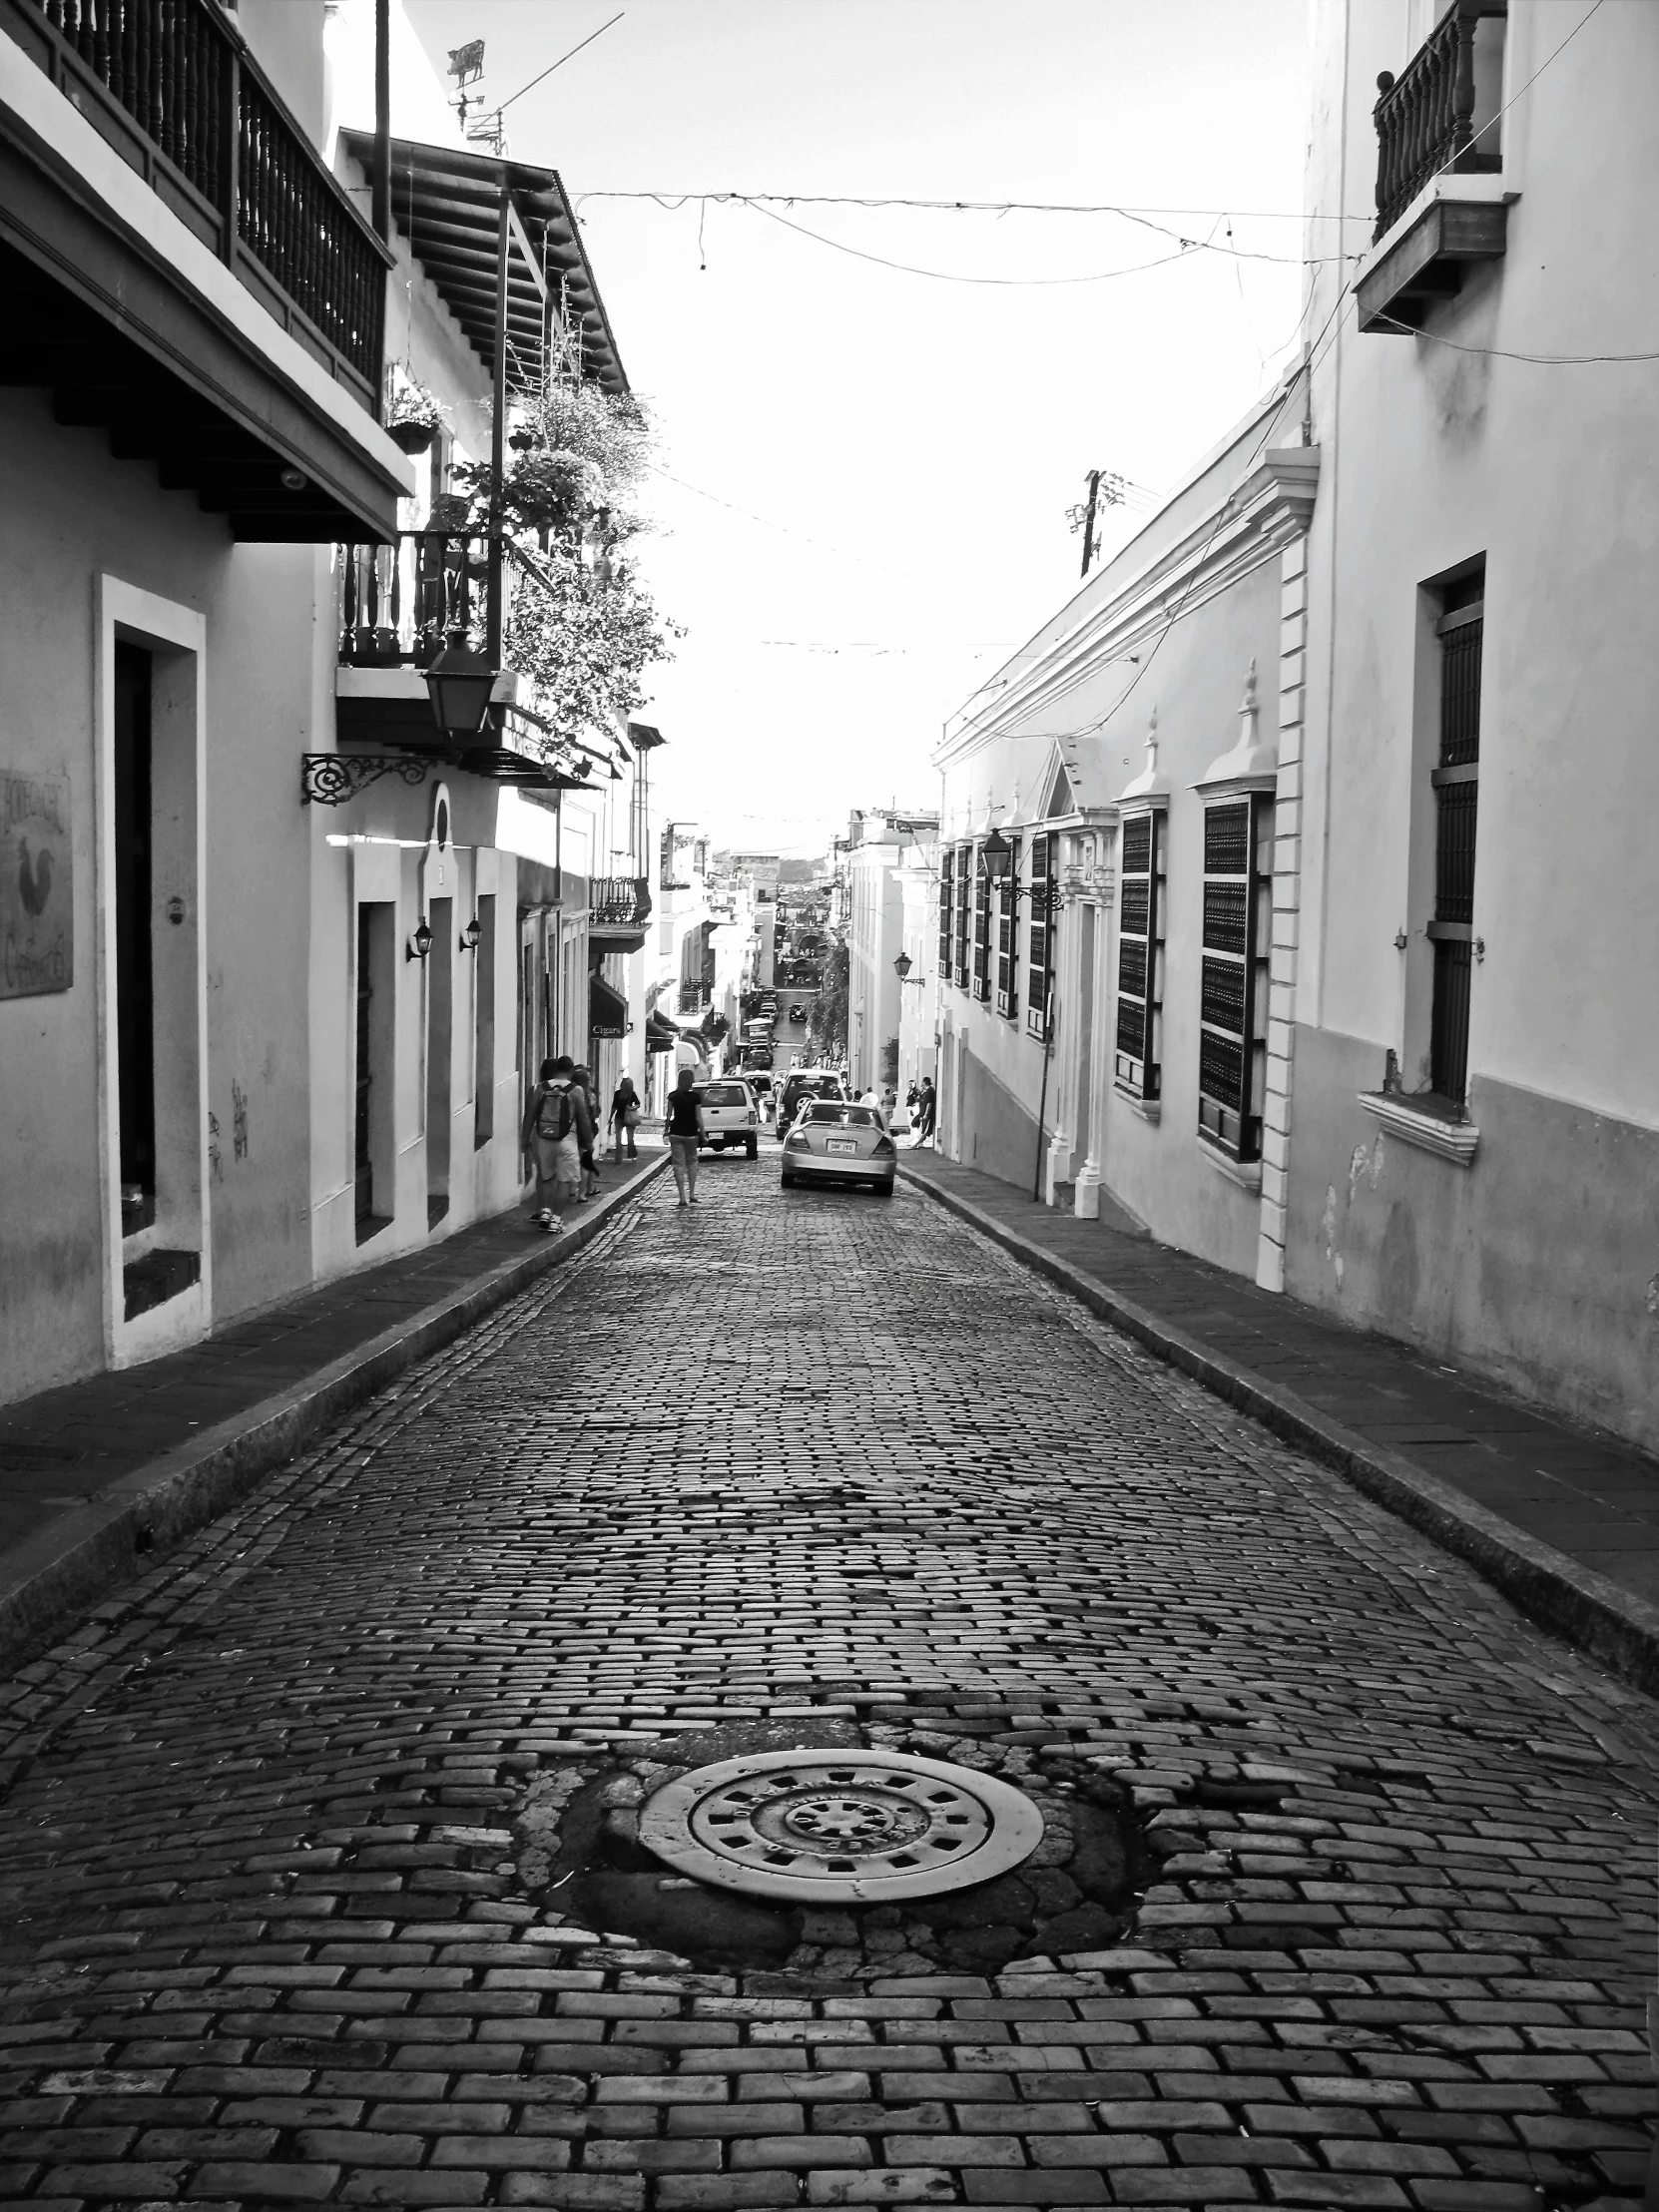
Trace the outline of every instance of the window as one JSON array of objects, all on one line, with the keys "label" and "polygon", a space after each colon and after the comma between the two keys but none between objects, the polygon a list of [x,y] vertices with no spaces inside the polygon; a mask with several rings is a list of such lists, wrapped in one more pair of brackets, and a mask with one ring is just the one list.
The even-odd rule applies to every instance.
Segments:
[{"label": "window", "polygon": [[970,889],[969,874],[972,858],[972,845],[964,844],[957,848],[955,856],[955,884],[953,906],[953,979],[957,986],[965,988],[968,982],[968,941]]},{"label": "window", "polygon": [[941,978],[948,981],[951,975],[953,930],[952,911],[952,897],[954,858],[953,852],[947,848],[941,859],[939,886],[938,955],[938,971]]},{"label": "window", "polygon": [[873,1109],[851,1105],[818,1104],[809,1109],[805,1119],[814,1125],[827,1125],[846,1128],[880,1126],[878,1115]]},{"label": "window", "polygon": [[1259,1160],[1266,1075],[1266,1010],[1271,929],[1273,803],[1267,796],[1252,795],[1210,805],[1205,811],[1198,1123],[1200,1136],[1241,1163]]},{"label": "window", "polygon": [[1030,849],[1030,914],[1027,936],[1027,1029],[1032,1035],[1043,1036],[1047,1019],[1053,922],[1051,910],[1053,837],[1048,833],[1033,834]]},{"label": "window", "polygon": [[973,889],[973,930],[972,995],[977,1000],[987,1000],[990,994],[989,972],[990,952],[990,906],[991,884],[982,862],[976,855]]},{"label": "window", "polygon": [[996,1011],[1007,1018],[1016,1020],[1018,1011],[1018,955],[1019,887],[1022,839],[1016,836],[1011,839],[1009,871],[999,889],[999,906],[997,928]]},{"label": "window", "polygon": [[1161,1026],[1163,903],[1167,819],[1161,810],[1130,816],[1123,821],[1121,838],[1118,990],[1114,1082],[1136,1099],[1155,1101],[1161,1097]]},{"label": "window", "polygon": [[1430,1077],[1433,1094],[1459,1109],[1466,1104],[1478,776],[1483,607],[1483,570],[1447,588],[1437,631],[1441,644],[1438,764],[1430,774],[1434,800],[1434,914],[1427,931],[1434,953],[1430,1027]]}]

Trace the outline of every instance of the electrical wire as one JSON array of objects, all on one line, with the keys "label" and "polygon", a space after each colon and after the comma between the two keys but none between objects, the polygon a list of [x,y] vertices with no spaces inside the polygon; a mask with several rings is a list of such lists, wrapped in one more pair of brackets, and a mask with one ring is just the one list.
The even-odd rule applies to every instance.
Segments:
[{"label": "electrical wire", "polygon": [[903,274],[942,281],[1018,288],[1093,283],[1140,273],[1186,259],[1196,242],[1190,242],[1175,253],[1141,265],[1087,275],[1050,277],[1007,277],[961,275],[902,264],[837,242],[795,223],[771,209],[752,202],[743,202],[751,211],[821,245],[856,259]]},{"label": "electrical wire", "polygon": [[1465,353],[1512,360],[1535,365],[1564,366],[1653,362],[1659,359],[1659,349],[1642,351],[1569,354],[1538,353],[1460,342],[1417,327],[1385,313],[1379,313],[1374,319],[1402,334],[1406,334]]},{"label": "electrical wire", "polygon": [[546,69],[497,106],[494,112],[498,119],[508,105],[512,105],[541,83],[566,62],[582,51],[616,23],[623,19],[624,9],[563,55]]}]

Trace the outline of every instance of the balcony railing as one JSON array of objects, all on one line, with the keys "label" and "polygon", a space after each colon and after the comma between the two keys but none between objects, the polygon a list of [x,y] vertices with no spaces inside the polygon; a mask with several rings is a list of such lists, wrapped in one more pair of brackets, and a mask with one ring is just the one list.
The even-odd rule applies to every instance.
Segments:
[{"label": "balcony railing", "polygon": [[683,983],[679,986],[677,1011],[682,1015],[700,1014],[707,1011],[711,1003],[711,992],[703,986],[693,983]]},{"label": "balcony railing", "polygon": [[590,893],[590,923],[611,927],[630,927],[644,924],[650,917],[652,909],[649,880],[645,878],[594,878]]},{"label": "balcony railing", "polygon": [[168,207],[223,259],[299,341],[327,361],[369,409],[377,406],[381,374],[386,270],[392,260],[253,59],[242,36],[213,0],[0,0],[0,25],[28,51],[75,107],[130,161]]},{"label": "balcony railing", "polygon": [[1453,0],[1453,5],[1397,79],[1385,71],[1378,78],[1380,95],[1375,111],[1379,140],[1376,240],[1382,238],[1434,176],[1444,171],[1493,174],[1502,167],[1494,130],[1484,132],[1478,144],[1473,141],[1479,76],[1477,38],[1482,19],[1498,19],[1487,43],[1501,39],[1507,0]]},{"label": "balcony railing", "polygon": [[[402,532],[391,545],[346,545],[336,549],[340,663],[370,667],[427,666],[448,643],[479,643],[487,628],[488,538],[436,531]],[[509,591],[509,572],[502,571],[502,593]]]}]

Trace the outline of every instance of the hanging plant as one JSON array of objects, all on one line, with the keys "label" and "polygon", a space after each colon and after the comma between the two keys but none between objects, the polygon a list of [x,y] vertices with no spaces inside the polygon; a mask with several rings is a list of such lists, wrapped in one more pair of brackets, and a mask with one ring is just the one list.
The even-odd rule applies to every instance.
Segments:
[{"label": "hanging plant", "polygon": [[433,394],[403,371],[394,368],[384,414],[384,428],[404,452],[413,455],[429,448],[444,419],[442,406]]}]

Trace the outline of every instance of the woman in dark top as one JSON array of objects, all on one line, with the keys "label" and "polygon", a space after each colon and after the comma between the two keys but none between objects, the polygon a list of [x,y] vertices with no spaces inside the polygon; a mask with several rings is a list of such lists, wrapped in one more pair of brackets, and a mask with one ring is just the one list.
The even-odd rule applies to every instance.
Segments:
[{"label": "woman in dark top", "polygon": [[702,1102],[691,1068],[681,1068],[675,1090],[670,1094],[664,1125],[671,1156],[671,1165],[679,1196],[679,1208],[700,1203],[696,1194],[699,1141],[706,1133]]},{"label": "woman in dark top", "polygon": [[627,1157],[632,1160],[637,1158],[636,1132],[640,1117],[640,1102],[631,1077],[624,1073],[614,1095],[609,1117],[613,1133],[613,1156],[620,1159],[625,1142]]}]

